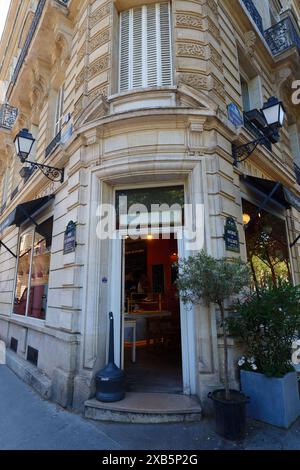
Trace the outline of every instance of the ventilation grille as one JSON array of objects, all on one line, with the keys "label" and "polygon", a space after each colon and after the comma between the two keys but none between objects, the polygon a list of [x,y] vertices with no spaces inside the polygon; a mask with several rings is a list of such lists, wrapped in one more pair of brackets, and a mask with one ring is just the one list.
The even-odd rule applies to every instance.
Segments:
[{"label": "ventilation grille", "polygon": [[38,350],[30,346],[28,346],[27,351],[27,360],[34,365],[37,366],[38,362],[38,354],[39,354]]},{"label": "ventilation grille", "polygon": [[11,338],[10,345],[10,349],[15,352],[17,352],[18,346],[18,340],[16,338],[12,337]]}]

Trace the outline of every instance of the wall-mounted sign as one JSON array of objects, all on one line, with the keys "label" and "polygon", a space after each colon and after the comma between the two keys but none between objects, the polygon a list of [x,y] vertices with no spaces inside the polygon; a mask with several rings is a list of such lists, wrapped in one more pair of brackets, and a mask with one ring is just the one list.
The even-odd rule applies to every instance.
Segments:
[{"label": "wall-mounted sign", "polygon": [[66,229],[64,236],[64,254],[66,254],[74,252],[76,247],[76,224],[72,221],[70,221],[67,226]]},{"label": "wall-mounted sign", "polygon": [[236,127],[240,127],[244,125],[244,119],[242,114],[238,106],[234,103],[230,103],[227,107],[228,118],[231,123]]},{"label": "wall-mounted sign", "polygon": [[230,217],[229,216],[226,220],[224,237],[226,249],[227,251],[240,252],[240,248],[239,235],[236,223],[234,219]]}]

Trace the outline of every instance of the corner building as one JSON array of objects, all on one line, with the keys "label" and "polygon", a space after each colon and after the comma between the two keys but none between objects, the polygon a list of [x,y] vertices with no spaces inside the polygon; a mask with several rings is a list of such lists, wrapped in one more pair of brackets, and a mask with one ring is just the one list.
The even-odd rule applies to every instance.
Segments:
[{"label": "corner building", "polygon": [[[66,407],[83,410],[85,402],[95,395],[95,373],[107,362],[108,312],[113,311],[115,319],[115,360],[127,372],[131,392],[154,392],[196,395],[204,404],[208,392],[221,385],[222,337],[218,327],[218,311],[203,304],[190,310],[181,305],[176,294],[174,261],[191,253],[185,240],[175,238],[179,227],[174,223],[166,239],[163,224],[156,223],[154,233],[136,240],[121,235],[119,224],[115,226],[116,239],[100,239],[97,235],[100,204],[110,204],[119,211],[119,195],[126,196],[131,203],[142,202],[147,208],[153,203],[190,204],[192,216],[185,214],[181,222],[202,229],[205,251],[214,256],[240,256],[251,263],[254,284],[264,283],[268,277],[286,276],[299,284],[300,185],[300,106],[295,98],[295,82],[300,79],[300,5],[298,0],[177,0],[160,2],[148,0],[12,0],[0,47],[0,74],[2,97],[0,112],[0,337],[7,343],[7,364],[44,396]],[[277,145],[266,140],[243,162],[233,166],[233,144],[242,145],[263,135],[248,111],[257,110],[273,95],[285,104],[286,118]],[[38,168],[19,161],[14,146],[15,135],[24,127],[36,138],[29,160],[64,170],[64,182],[49,180]],[[231,383],[237,387],[236,364],[240,349],[231,341]],[[270,242],[267,263],[256,241],[265,233]],[[232,224],[235,248],[223,239],[228,224]]]}]

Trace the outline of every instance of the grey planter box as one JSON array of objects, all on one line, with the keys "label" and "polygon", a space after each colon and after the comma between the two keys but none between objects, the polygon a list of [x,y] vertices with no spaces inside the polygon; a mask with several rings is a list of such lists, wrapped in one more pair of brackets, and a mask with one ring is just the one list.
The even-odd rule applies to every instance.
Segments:
[{"label": "grey planter box", "polygon": [[241,387],[243,392],[250,398],[250,402],[247,406],[247,415],[254,419],[268,423],[272,425],[287,428],[300,416],[300,403],[296,372],[287,373],[283,378],[269,378],[262,374],[258,373],[245,371],[241,370]]}]

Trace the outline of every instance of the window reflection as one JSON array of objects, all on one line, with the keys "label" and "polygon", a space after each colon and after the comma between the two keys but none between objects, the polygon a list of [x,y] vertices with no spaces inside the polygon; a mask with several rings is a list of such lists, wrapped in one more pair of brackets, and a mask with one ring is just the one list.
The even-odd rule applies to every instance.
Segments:
[{"label": "window reflection", "polygon": [[14,313],[21,315],[26,315],[26,309],[28,289],[28,283],[29,279],[31,258],[33,237],[33,232],[28,232],[21,237],[20,241],[19,254],[19,258],[17,274],[16,290],[15,294],[14,307]]},{"label": "window reflection", "polygon": [[279,279],[287,280],[291,280],[291,273],[288,244],[285,220],[282,219],[264,210],[258,211],[258,207],[247,201],[243,201],[243,217],[246,228],[245,232],[248,258],[252,273],[254,287],[259,288],[267,285],[270,281],[275,285]]},{"label": "window reflection", "polygon": [[28,294],[28,284],[30,294],[27,309],[27,315],[32,318],[45,319],[47,304],[51,251],[53,223],[53,218],[50,218],[36,228],[34,234],[31,232],[21,236],[17,284],[16,291],[14,313],[22,315],[26,315],[26,305]]}]

